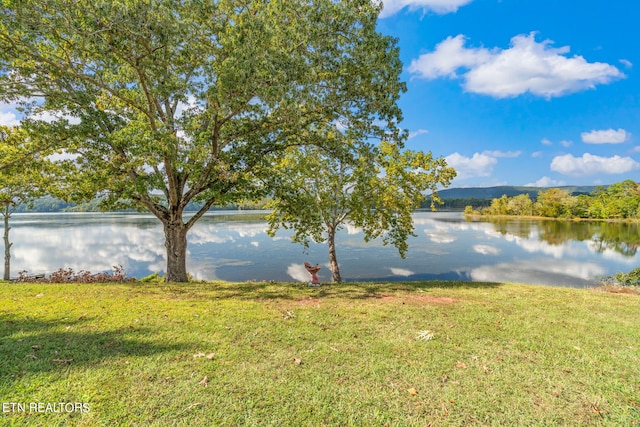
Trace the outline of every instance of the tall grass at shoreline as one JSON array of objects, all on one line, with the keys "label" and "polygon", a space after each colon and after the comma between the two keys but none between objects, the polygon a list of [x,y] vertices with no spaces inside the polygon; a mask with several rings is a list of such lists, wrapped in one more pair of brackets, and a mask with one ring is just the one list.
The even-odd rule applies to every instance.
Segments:
[{"label": "tall grass at shoreline", "polygon": [[2,403],[82,403],[90,409],[56,412],[4,410],[0,414],[0,425],[44,425],[271,426],[336,425],[380,426],[627,425],[640,424],[640,296],[587,290],[511,284],[457,282],[355,283],[309,288],[299,284],[273,283],[216,283],[175,284],[4,284],[0,286],[0,394]]}]

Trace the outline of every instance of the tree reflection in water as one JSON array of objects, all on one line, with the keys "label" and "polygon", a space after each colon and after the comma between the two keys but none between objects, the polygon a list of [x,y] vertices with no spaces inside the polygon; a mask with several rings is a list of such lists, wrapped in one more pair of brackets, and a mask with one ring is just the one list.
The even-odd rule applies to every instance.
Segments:
[{"label": "tree reflection in water", "polygon": [[563,245],[570,241],[589,241],[591,246],[597,253],[602,253],[608,250],[612,250],[626,257],[631,257],[635,256],[640,245],[640,223],[634,222],[577,221],[563,220],[529,220],[525,219],[483,218],[481,222],[488,222],[492,224],[496,232],[505,235],[512,235],[526,239],[532,238],[532,234],[537,233],[539,241],[543,241],[551,245]]},{"label": "tree reflection in water", "polygon": [[[338,237],[346,280],[368,281],[405,280],[463,280],[530,283],[582,287],[591,286],[597,277],[631,269],[639,263],[640,225],[630,223],[553,221],[522,218],[466,221],[460,212],[415,212],[416,236],[410,240],[410,248],[406,259],[401,259],[394,247],[384,247],[379,240],[364,242],[357,227],[346,228]],[[16,214],[14,225],[15,245],[12,249],[16,272],[24,269],[32,273],[50,273],[62,267],[94,272],[112,271],[112,265],[122,265],[129,276],[141,278],[154,273],[163,274],[165,251],[160,223],[147,215],[102,213],[88,214]],[[241,281],[251,280],[306,281],[310,278],[302,265],[304,261],[325,266],[326,246],[312,243],[308,249],[292,243],[286,229],[273,238],[267,235],[264,213],[211,212],[193,229],[189,238],[188,269],[195,279]],[[331,278],[322,275],[320,271],[321,282]]]}]

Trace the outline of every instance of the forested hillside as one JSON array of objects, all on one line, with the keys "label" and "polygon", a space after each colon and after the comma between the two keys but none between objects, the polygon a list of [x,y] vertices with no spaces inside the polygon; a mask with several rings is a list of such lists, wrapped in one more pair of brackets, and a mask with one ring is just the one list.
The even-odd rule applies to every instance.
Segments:
[{"label": "forested hillside", "polygon": [[[504,195],[508,197],[513,197],[526,194],[532,200],[536,200],[539,193],[550,189],[543,187],[513,186],[496,186],[492,187],[479,187],[459,188],[445,189],[437,192],[444,203],[438,207],[441,209],[464,209],[467,205],[475,209],[487,207],[491,205],[492,199],[499,198]],[[594,186],[564,186],[557,187],[573,196],[585,195],[590,194],[597,188]],[[422,207],[429,208],[430,204],[430,199],[429,197]]]}]

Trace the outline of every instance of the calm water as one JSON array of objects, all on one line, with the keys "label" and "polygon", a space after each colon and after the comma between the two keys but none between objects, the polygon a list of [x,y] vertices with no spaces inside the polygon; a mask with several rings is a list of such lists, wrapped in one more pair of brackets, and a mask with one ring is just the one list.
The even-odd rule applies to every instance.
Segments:
[{"label": "calm water", "polygon": [[[637,224],[592,223],[516,220],[488,222],[467,222],[460,213],[440,212],[417,212],[414,216],[417,237],[411,239],[407,258],[402,260],[394,247],[385,247],[378,241],[364,243],[360,230],[347,227],[338,236],[337,247],[342,276],[346,280],[414,280],[447,279],[479,281],[510,281],[579,287],[592,286],[596,277],[633,269],[640,264],[640,231]],[[165,266],[164,241],[161,224],[151,215],[108,213],[80,213],[76,214],[16,214],[11,218],[12,262],[12,278],[22,269],[32,273],[49,273],[61,267],[94,272],[111,271],[114,264],[122,265],[129,276],[143,277],[156,272],[163,273]],[[327,248],[325,244],[312,244],[308,250],[290,242],[290,233],[280,230],[274,239],[267,236],[262,212],[216,212],[203,217],[189,233],[187,269],[195,278],[240,281],[253,280],[306,281],[310,278],[303,266],[304,261],[325,265],[319,275],[321,280],[329,280]]]}]

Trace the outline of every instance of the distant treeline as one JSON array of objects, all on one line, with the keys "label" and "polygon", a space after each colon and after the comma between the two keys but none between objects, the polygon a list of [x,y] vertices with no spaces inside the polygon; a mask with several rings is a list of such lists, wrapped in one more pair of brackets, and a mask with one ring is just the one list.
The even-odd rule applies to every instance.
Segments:
[{"label": "distant treeline", "polygon": [[[451,198],[447,199],[442,199],[443,204],[436,205],[438,210],[462,210],[469,206],[470,206],[474,209],[482,208],[490,206],[492,201],[491,199],[469,198]],[[421,209],[430,209],[431,201],[429,197],[421,204]]]},{"label": "distant treeline", "polygon": [[[46,196],[34,200],[28,205],[19,205],[14,212],[22,213],[29,212],[38,212],[42,213],[53,212],[97,212],[101,211],[101,199],[96,199],[80,204],[69,203],[50,196]],[[246,210],[263,209],[269,201],[267,198],[256,202],[248,202],[236,205],[221,207],[214,207],[209,210]],[[195,203],[191,203],[186,206],[186,211],[196,211],[200,209],[202,205]]]},{"label": "distant treeline", "polygon": [[632,180],[626,180],[606,187],[597,187],[589,194],[572,195],[568,191],[558,188],[552,188],[539,192],[537,198],[533,199],[527,194],[522,194],[511,197],[504,196],[492,199],[489,206],[481,208],[470,205],[465,206],[465,214],[493,215],[536,216],[554,218],[612,219],[640,219],[640,185]]}]

